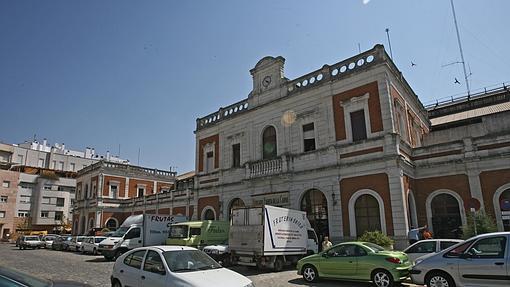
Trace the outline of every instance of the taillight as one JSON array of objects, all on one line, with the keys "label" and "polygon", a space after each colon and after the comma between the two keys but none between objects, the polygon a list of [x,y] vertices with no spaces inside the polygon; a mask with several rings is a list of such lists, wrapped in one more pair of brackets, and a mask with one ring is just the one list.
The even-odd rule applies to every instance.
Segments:
[{"label": "taillight", "polygon": [[386,258],[386,262],[387,261],[391,263],[397,264],[401,264],[401,260],[398,258],[393,257],[390,257]]}]

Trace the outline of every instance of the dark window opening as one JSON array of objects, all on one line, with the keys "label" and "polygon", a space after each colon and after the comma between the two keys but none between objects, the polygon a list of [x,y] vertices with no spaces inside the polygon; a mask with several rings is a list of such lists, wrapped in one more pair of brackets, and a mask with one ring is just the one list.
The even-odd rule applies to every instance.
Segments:
[{"label": "dark window opening", "polygon": [[352,137],[353,141],[358,141],[367,139],[366,123],[365,120],[364,110],[360,110],[358,111],[352,112],[350,113],[351,121]]},{"label": "dark window opening", "polygon": [[232,167],[240,167],[240,144],[238,143],[233,145],[232,146],[232,154],[233,158],[232,163]]},{"label": "dark window opening", "polygon": [[315,139],[314,124],[315,123],[311,123],[303,125],[302,129],[303,129],[304,152],[312,151],[316,149]]},{"label": "dark window opening", "polygon": [[277,157],[277,146],[276,135],[276,131],[274,127],[270,126],[265,129],[263,133],[263,159],[272,159]]}]

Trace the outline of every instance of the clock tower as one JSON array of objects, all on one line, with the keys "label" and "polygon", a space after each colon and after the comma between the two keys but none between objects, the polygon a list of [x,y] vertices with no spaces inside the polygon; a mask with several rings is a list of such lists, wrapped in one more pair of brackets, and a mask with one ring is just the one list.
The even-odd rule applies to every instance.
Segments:
[{"label": "clock tower", "polygon": [[250,72],[253,79],[253,89],[251,93],[251,97],[256,98],[260,98],[255,101],[255,104],[259,104],[262,102],[266,102],[271,98],[280,96],[280,87],[285,82],[284,73],[284,66],[285,60],[282,56],[277,57],[267,56],[260,60]]}]

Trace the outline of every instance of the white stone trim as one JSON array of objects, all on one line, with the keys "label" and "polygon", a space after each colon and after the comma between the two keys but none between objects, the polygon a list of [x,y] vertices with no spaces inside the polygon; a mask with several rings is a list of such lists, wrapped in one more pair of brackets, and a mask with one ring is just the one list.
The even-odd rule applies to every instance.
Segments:
[{"label": "white stone trim", "polygon": [[367,138],[371,138],[372,134],[370,122],[369,106],[368,103],[369,97],[369,93],[365,93],[363,96],[350,98],[350,99],[339,103],[342,108],[343,108],[344,112],[344,120],[346,135],[346,142],[353,142],[352,135],[352,131],[350,113],[360,110],[364,111]]},{"label": "white stone trim", "polygon": [[312,119],[307,119],[309,120],[304,120],[300,121],[299,130],[299,136],[300,140],[299,145],[299,151],[300,153],[304,153],[304,137],[303,126],[308,124],[313,123],[314,127],[314,133],[315,149],[316,151],[319,147],[318,146],[318,138],[317,125],[317,121],[316,121]]},{"label": "white stone trim", "polygon": [[348,207],[349,214],[350,236],[353,237],[357,237],[356,222],[355,208],[355,204],[358,198],[363,195],[367,194],[372,196],[378,201],[379,207],[380,219],[381,229],[382,233],[387,234],[386,225],[385,214],[384,209],[385,211],[384,203],[382,197],[375,191],[368,189],[361,189],[354,193],[349,200]]},{"label": "white stone trim", "polygon": [[110,198],[113,198],[112,190],[111,188],[112,186],[116,186],[117,188],[117,198],[120,198],[120,183],[121,182],[117,181],[110,180],[108,183],[108,188],[109,192],[108,194]]},{"label": "white stone trim", "polygon": [[441,194],[448,194],[454,197],[457,201],[459,205],[459,210],[461,218],[462,225],[466,225],[467,223],[466,215],[464,206],[464,202],[459,194],[451,190],[445,189],[440,189],[433,192],[427,197],[426,202],[426,212],[428,228],[433,232],[434,232],[432,222],[432,212],[431,203],[434,197]]},{"label": "white stone trim", "polygon": [[493,203],[495,214],[495,216],[497,227],[499,231],[503,231],[503,223],[499,198],[503,192],[510,188],[510,182],[499,187],[494,194],[493,199]]},{"label": "white stone trim", "polygon": [[205,220],[204,217],[206,211],[208,210],[212,210],[212,211],[214,215],[215,220],[218,219],[216,212],[213,207],[212,207],[208,205],[209,206],[204,207],[202,210],[200,218],[201,220]]},{"label": "white stone trim", "polygon": [[[216,169],[215,164],[215,160],[218,155],[216,154],[215,149],[215,142],[210,142],[206,144],[205,144],[202,150],[203,154],[203,171],[204,173],[208,173],[213,171]],[[212,162],[212,167],[210,167],[208,166],[208,162],[207,153],[208,153],[211,152],[213,153]]]}]

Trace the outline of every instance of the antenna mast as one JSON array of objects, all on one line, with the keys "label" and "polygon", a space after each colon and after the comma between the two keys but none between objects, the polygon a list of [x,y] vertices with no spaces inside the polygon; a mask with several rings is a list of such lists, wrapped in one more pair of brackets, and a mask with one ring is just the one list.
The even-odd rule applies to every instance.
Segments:
[{"label": "antenna mast", "polygon": [[391,44],[389,32],[389,28],[386,28],[385,31],[387,35],[388,43],[389,44],[390,56],[392,60],[393,62],[394,60],[394,58],[393,57]]},{"label": "antenna mast", "polygon": [[463,52],[458,25],[453,0],[450,0],[453,14],[454,22],[456,30],[456,33],[460,52],[461,60],[461,61],[463,68],[464,76],[467,90],[468,98],[469,100],[470,96],[470,88],[468,80],[468,76],[467,74],[465,62]]}]

